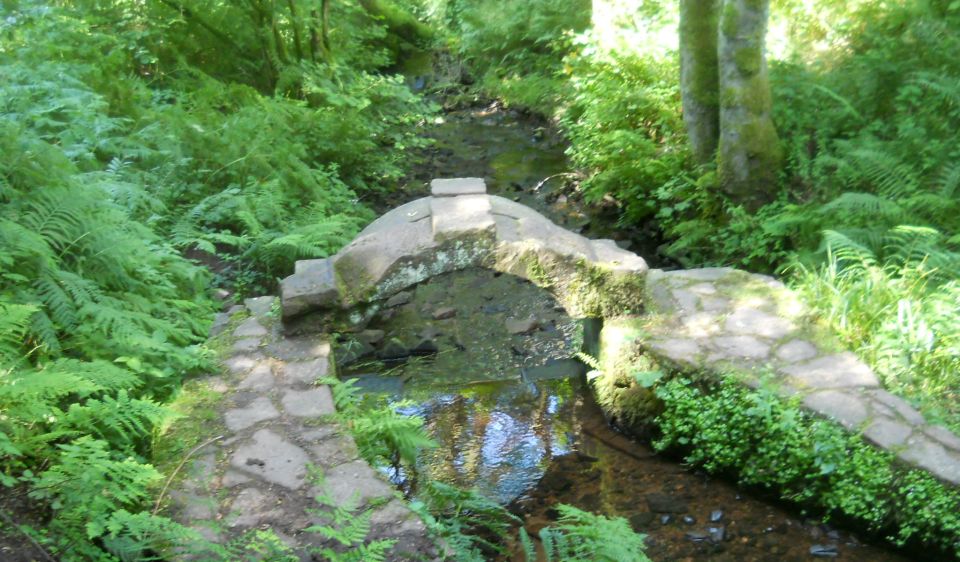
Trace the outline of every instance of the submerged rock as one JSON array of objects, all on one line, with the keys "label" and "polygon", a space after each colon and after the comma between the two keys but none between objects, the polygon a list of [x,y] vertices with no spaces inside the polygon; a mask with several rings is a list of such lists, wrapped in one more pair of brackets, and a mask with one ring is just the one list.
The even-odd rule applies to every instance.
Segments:
[{"label": "submerged rock", "polygon": [[533,331],[539,327],[539,322],[536,318],[531,317],[524,319],[507,319],[505,322],[506,330],[512,335],[526,334]]},{"label": "submerged rock", "polygon": [[686,501],[677,497],[659,493],[646,494],[645,499],[651,511],[658,513],[680,514],[688,512],[688,505]]},{"label": "submerged rock", "polygon": [[425,338],[417,343],[412,349],[411,351],[413,355],[430,355],[438,353],[439,347],[433,339]]},{"label": "submerged rock", "polygon": [[377,354],[378,359],[389,361],[403,359],[409,356],[410,352],[398,338],[390,338],[382,347]]},{"label": "submerged rock", "polygon": [[441,320],[453,318],[457,315],[457,310],[453,307],[442,307],[433,311],[432,316],[433,320]]},{"label": "submerged rock", "polygon": [[827,558],[834,558],[839,556],[839,548],[835,545],[812,545],[809,550],[810,555],[814,557]]}]

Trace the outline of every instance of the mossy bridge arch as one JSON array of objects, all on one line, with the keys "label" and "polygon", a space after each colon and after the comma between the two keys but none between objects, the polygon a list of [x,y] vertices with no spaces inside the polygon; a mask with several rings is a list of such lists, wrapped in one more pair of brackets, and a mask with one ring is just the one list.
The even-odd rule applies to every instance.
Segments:
[{"label": "mossy bridge arch", "polygon": [[297,261],[295,273],[281,282],[282,317],[288,330],[318,331],[332,316],[345,315],[352,323],[360,323],[375,312],[381,302],[400,291],[438,275],[470,267],[486,268],[524,278],[549,291],[571,316],[600,318],[640,311],[648,266],[642,258],[617,246],[612,240],[591,240],[560,227],[533,209],[499,196],[487,194],[484,181],[479,178],[435,179],[431,184],[431,195],[408,203],[387,212],[364,229],[350,244],[328,259]]}]

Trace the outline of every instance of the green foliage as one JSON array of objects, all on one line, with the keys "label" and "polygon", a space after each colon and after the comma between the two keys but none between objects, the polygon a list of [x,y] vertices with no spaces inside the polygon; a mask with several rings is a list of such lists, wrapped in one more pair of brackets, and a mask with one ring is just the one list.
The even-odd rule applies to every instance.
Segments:
[{"label": "green foliage", "polygon": [[433,2],[436,16],[450,31],[452,47],[479,77],[479,86],[487,93],[504,99],[508,104],[516,104],[549,115],[562,101],[564,94],[564,80],[558,75],[562,68],[562,58],[571,49],[568,34],[585,30],[590,21],[590,2],[586,0],[559,3],[548,0],[484,0],[480,1],[448,0],[444,2]]},{"label": "green foliage", "polygon": [[918,403],[928,416],[940,420],[956,430],[960,430],[960,413],[957,394],[960,382],[960,312],[955,305],[960,299],[960,286],[956,280],[956,260],[951,254],[920,244],[921,251],[914,251],[915,243],[903,241],[918,233],[895,231],[884,247],[889,254],[882,258],[863,246],[837,232],[828,232],[829,262],[817,267],[797,266],[794,283],[803,298],[835,331],[849,348],[853,349],[873,367],[885,387]]},{"label": "green foliage", "polygon": [[[650,562],[645,553],[645,536],[634,531],[626,519],[619,517],[609,518],[583,511],[569,505],[559,504],[556,509],[561,513],[557,524],[543,529],[539,533],[547,561],[582,562]],[[531,551],[532,544],[524,531],[521,531],[521,540],[525,546],[526,559],[532,561],[538,559]]]},{"label": "green foliage", "polygon": [[[25,0],[5,5],[0,30],[0,308],[0,485],[30,484],[37,499],[52,506],[50,523],[36,538],[64,560],[148,560],[162,549],[186,545],[199,537],[166,519],[142,513],[157,474],[149,464],[151,434],[170,415],[164,406],[185,377],[210,367],[209,353],[201,347],[214,309],[206,294],[212,275],[183,256],[199,258],[217,272],[214,282],[243,292],[271,290],[297,259],[332,255],[372,217],[359,200],[390,189],[405,172],[405,150],[423,143],[415,130],[430,109],[396,78],[376,72],[391,63],[390,35],[356,4],[332,3],[327,40],[320,53],[310,33],[321,23],[309,2],[239,3],[199,0],[132,2],[42,2]],[[234,559],[254,558],[241,544]]]},{"label": "green foliage", "polygon": [[[318,517],[328,521],[323,524],[316,524],[306,528],[305,532],[315,533],[337,545],[337,549],[329,547],[314,549],[315,553],[332,562],[382,562],[397,540],[392,539],[383,539],[366,542],[371,530],[372,509],[360,510],[355,501],[340,505],[336,504],[331,498],[321,495],[316,498],[322,509],[312,511]],[[322,476],[319,483],[322,487]]]},{"label": "green foliage", "polygon": [[353,435],[361,455],[371,463],[385,462],[397,468],[402,464],[414,471],[418,452],[424,448],[436,447],[436,443],[428,436],[424,428],[424,421],[421,417],[403,415],[398,411],[412,404],[406,401],[374,405],[361,396],[360,389],[355,386],[357,379],[351,379],[344,381],[334,378],[324,378],[318,382],[331,385],[338,419]]},{"label": "green foliage", "polygon": [[567,76],[572,93],[559,124],[572,145],[568,150],[574,164],[589,171],[589,177],[580,185],[588,202],[599,202],[606,194],[615,197],[621,210],[621,221],[637,223],[650,216],[663,204],[663,190],[671,190],[672,180],[686,168],[689,158],[680,111],[680,94],[673,62],[651,55],[606,50],[598,45],[596,39],[581,35],[575,42],[576,48],[565,60]]},{"label": "green foliage", "polygon": [[868,446],[858,435],[846,432],[840,426],[805,414],[795,405],[778,397],[772,389],[749,390],[736,382],[708,385],[677,377],[660,384],[656,392],[666,407],[657,420],[663,436],[654,444],[658,450],[672,448],[684,451],[686,461],[714,472],[737,475],[742,484],[773,489],[785,499],[826,509],[828,515],[840,515],[857,520],[870,529],[892,533],[898,542],[916,539],[958,555],[956,538],[960,532],[960,492],[946,487],[924,471],[896,467],[893,454]]},{"label": "green foliage", "polygon": [[417,500],[411,504],[411,508],[420,515],[431,531],[443,541],[453,559],[459,562],[480,562],[490,559],[490,553],[504,554],[503,544],[512,526],[519,520],[499,504],[485,497],[477,490],[468,490],[431,480],[422,484],[418,491]]}]

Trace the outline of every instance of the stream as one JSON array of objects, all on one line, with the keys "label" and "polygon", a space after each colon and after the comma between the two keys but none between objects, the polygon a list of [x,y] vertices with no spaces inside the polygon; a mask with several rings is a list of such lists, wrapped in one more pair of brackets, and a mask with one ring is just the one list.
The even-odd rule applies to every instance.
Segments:
[{"label": "stream", "polygon": [[[472,269],[438,276],[391,298],[363,332],[343,336],[336,350],[342,378],[355,378],[367,393],[404,404],[400,411],[425,417],[427,430],[440,446],[420,454],[418,473],[444,482],[475,488],[518,514],[530,536],[557,520],[556,504],[563,503],[596,513],[626,518],[634,529],[647,535],[647,554],[655,561],[805,561],[827,558],[862,561],[905,562],[911,559],[884,547],[871,546],[855,535],[806,518],[777,504],[754,497],[729,484],[655,454],[649,446],[630,439],[610,427],[587,387],[585,366],[575,359],[587,331],[596,329],[595,323],[571,319],[550,294],[521,279],[485,270]],[[426,182],[435,177],[485,177],[489,192],[504,195],[536,209],[558,223],[591,237],[610,237],[646,258],[656,251],[636,241],[639,233],[606,231],[610,217],[591,215],[563,181],[568,169],[563,143],[546,127],[495,105],[451,111],[431,131],[438,143],[423,154],[423,165],[408,198],[426,194]],[[404,473],[389,474],[401,488],[406,484]],[[522,561],[522,553],[516,552],[500,560]]]}]

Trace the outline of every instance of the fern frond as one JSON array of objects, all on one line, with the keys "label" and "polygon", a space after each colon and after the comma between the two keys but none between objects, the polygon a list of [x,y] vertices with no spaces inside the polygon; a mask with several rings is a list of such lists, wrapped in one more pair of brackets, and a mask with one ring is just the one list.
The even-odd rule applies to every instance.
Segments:
[{"label": "fern frond", "polygon": [[119,460],[112,454],[108,443],[88,437],[82,437],[76,441],[58,446],[61,452],[58,461],[49,469],[36,478],[31,497],[49,500],[59,519],[73,522],[85,528],[87,537],[91,539],[102,536],[109,530],[110,516],[120,510],[133,508],[150,497],[149,486],[160,479],[161,475],[151,466],[139,463],[130,458]]},{"label": "fern frond", "polygon": [[130,398],[126,390],[120,390],[115,397],[107,395],[100,399],[91,398],[80,404],[71,404],[63,421],[63,426],[79,433],[88,433],[110,443],[114,447],[121,450],[132,451],[138,442],[170,415],[169,411],[162,406],[149,400]]},{"label": "fern frond", "polygon": [[25,352],[24,345],[26,335],[29,329],[31,316],[37,311],[37,306],[11,303],[0,300],[0,369],[19,361]]}]

